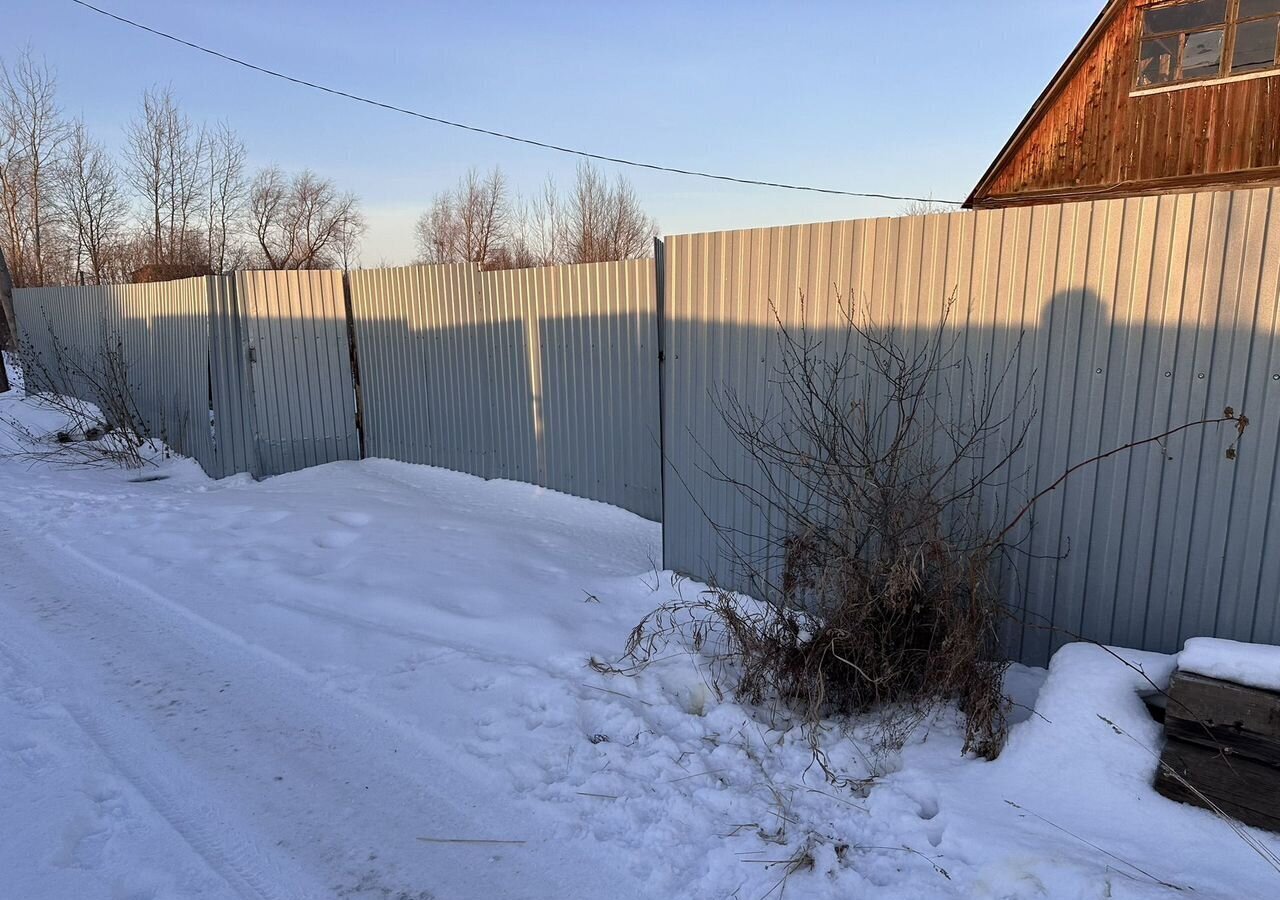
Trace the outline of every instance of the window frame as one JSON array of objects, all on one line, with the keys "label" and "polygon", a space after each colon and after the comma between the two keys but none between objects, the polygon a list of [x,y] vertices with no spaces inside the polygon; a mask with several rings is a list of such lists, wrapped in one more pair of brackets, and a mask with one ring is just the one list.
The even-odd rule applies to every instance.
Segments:
[{"label": "window frame", "polygon": [[[1256,78],[1280,74],[1280,28],[1277,29],[1277,42],[1275,60],[1271,66],[1238,73],[1232,73],[1238,27],[1242,25],[1276,17],[1277,13],[1272,12],[1241,18],[1241,0],[1228,0],[1224,22],[1183,30],[1145,34],[1146,13],[1151,10],[1171,8],[1191,4],[1200,0],[1172,0],[1172,2],[1155,3],[1142,7],[1139,11],[1133,55],[1134,72],[1131,91],[1140,92],[1168,90],[1204,82]],[[1221,58],[1216,72],[1193,76],[1183,76],[1183,57],[1189,37],[1215,31],[1223,31]],[[1141,83],[1144,44],[1150,41],[1177,37],[1177,50],[1172,77],[1167,81],[1148,84]]]}]

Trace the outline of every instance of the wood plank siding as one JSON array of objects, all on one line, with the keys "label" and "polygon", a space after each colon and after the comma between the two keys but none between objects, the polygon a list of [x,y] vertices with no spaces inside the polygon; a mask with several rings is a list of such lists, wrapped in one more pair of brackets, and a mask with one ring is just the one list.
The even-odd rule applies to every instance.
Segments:
[{"label": "wood plank siding", "polygon": [[1280,183],[1280,69],[1247,76],[1135,89],[1138,39],[1143,10],[1160,0],[1121,0],[1110,4],[1033,109],[965,205],[984,208],[1117,197],[1234,186]]}]

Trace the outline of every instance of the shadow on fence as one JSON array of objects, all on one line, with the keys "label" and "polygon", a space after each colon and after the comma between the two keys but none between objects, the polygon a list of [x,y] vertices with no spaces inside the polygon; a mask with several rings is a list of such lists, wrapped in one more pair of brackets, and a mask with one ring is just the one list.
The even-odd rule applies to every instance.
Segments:
[{"label": "shadow on fence", "polygon": [[[1012,656],[1043,665],[1053,649],[1075,636],[1171,653],[1192,635],[1214,635],[1246,641],[1280,642],[1280,554],[1268,551],[1280,534],[1280,503],[1274,503],[1280,455],[1280,341],[1272,330],[1187,323],[1116,322],[1094,292],[1079,289],[1057,293],[1044,305],[1038,322],[1026,328],[988,324],[950,329],[963,357],[979,373],[985,360],[1013,360],[1010,378],[1034,388],[1038,412],[1010,470],[1020,476],[985,495],[984,516],[1006,522],[1030,497],[1076,463],[1187,422],[1220,416],[1229,404],[1253,420],[1234,462],[1224,453],[1236,435],[1229,426],[1190,430],[1161,445],[1142,446],[1083,469],[1041,501],[1012,538],[1020,546],[1003,575],[1005,597],[1021,611],[1022,624],[1010,633]],[[774,552],[789,523],[769,520],[749,497],[750,490],[768,491],[769,481],[741,448],[721,413],[726,390],[764,414],[780,410],[777,329],[676,318],[667,323],[664,556],[667,567],[759,595],[762,583],[780,584],[782,560]],[[951,386],[959,406],[974,400],[974,379],[962,371]],[[809,334],[831,347],[848,338],[843,328],[810,328]],[[932,331],[898,330],[904,347],[921,346]],[[1007,383],[998,394],[1007,408],[1016,393]],[[1011,424],[1000,440],[1015,438]],[[743,570],[759,565],[757,577]]]}]

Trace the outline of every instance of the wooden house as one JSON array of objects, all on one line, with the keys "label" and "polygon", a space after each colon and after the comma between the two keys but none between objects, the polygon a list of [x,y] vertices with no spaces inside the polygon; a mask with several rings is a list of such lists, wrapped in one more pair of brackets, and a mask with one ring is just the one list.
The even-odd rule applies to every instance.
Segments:
[{"label": "wooden house", "polygon": [[1280,183],[1280,0],[1112,0],[1044,91],[965,203],[968,208],[987,208]]}]

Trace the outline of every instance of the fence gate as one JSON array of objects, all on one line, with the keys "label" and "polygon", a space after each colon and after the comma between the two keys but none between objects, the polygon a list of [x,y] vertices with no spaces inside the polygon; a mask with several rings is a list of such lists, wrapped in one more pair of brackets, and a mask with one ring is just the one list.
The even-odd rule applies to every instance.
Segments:
[{"label": "fence gate", "polygon": [[245,323],[246,359],[250,374],[252,423],[257,462],[256,476],[271,476],[339,460],[360,459],[356,409],[341,271],[258,271],[237,274],[237,292]]}]

